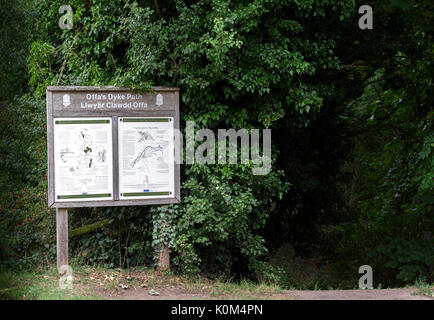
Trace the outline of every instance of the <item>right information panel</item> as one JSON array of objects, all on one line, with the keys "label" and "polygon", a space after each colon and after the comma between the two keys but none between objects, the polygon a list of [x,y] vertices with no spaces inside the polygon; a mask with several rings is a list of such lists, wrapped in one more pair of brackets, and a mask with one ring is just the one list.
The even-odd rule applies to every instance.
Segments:
[{"label": "right information panel", "polygon": [[119,200],[134,199],[153,199],[174,197],[174,182],[175,178],[174,169],[174,146],[173,117],[120,117],[118,121],[119,157]]}]

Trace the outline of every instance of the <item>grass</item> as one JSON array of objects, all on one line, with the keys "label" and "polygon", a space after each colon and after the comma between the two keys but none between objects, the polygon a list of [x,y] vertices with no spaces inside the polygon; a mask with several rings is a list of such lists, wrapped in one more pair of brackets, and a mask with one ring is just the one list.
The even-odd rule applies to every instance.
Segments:
[{"label": "grass", "polygon": [[272,284],[259,284],[244,280],[238,283],[234,283],[229,280],[212,280],[201,277],[191,277],[176,275],[169,272],[159,272],[145,268],[133,268],[129,270],[121,269],[107,269],[100,267],[82,266],[72,263],[74,281],[72,289],[59,289],[59,276],[54,265],[39,269],[33,272],[20,272],[6,271],[0,272],[0,300],[75,300],[100,299],[134,299],[144,295],[147,296],[151,290],[163,292],[162,298],[173,299],[234,299],[238,300],[251,299],[281,299],[285,298],[281,288]]},{"label": "grass", "polygon": [[[252,281],[243,280],[238,283],[222,280],[218,280],[207,284],[210,286],[209,295],[211,299],[216,298],[223,299],[235,299],[239,300],[250,299],[267,299],[276,298],[281,295],[283,296],[283,289],[278,286],[273,284],[263,283],[259,283],[259,284],[251,282]],[[206,284],[202,279],[202,285]]]},{"label": "grass", "polygon": [[[41,267],[32,272],[16,272],[12,271],[0,272],[0,299],[47,299],[51,300],[64,299],[133,299],[140,298],[139,294],[146,297],[152,289],[162,293],[160,298],[175,299],[235,299],[239,300],[250,299],[289,299],[288,295],[284,294],[284,289],[321,289],[320,281],[317,270],[313,267],[314,263],[302,261],[304,265],[298,266],[301,262],[291,260],[284,267],[290,267],[284,272],[286,281],[275,281],[274,283],[263,281],[256,283],[246,280],[235,282],[231,279],[221,278],[211,280],[204,277],[176,275],[170,272],[158,272],[145,267],[126,269],[108,269],[103,267],[83,265],[74,259],[70,262],[73,272],[74,281],[72,289],[59,289],[59,277],[56,266]],[[282,255],[287,255],[291,251],[283,249]]]},{"label": "grass", "polygon": [[[0,300],[77,300],[100,299],[149,299],[156,298],[161,299],[200,300],[204,299],[233,300],[260,300],[271,299],[275,300],[294,299],[299,299],[285,291],[286,287],[267,282],[257,283],[246,280],[235,282],[230,279],[221,278],[216,280],[207,279],[206,277],[177,275],[169,272],[159,272],[148,268],[110,269],[94,266],[85,266],[72,263],[74,281],[72,289],[59,289],[59,277],[56,266],[47,266],[31,272],[0,271]],[[433,285],[420,279],[413,286],[419,291],[414,294],[433,297]],[[150,293],[155,292],[161,293],[159,297],[155,297]]]},{"label": "grass", "polygon": [[[71,262],[74,280],[72,289],[60,289],[57,269],[54,265],[36,269],[32,272],[0,271],[0,300],[6,299],[67,300],[100,299],[153,299],[152,292],[156,291],[160,293],[159,299],[215,299],[224,300],[231,299],[235,300],[278,299],[296,299],[285,290],[322,290],[357,289],[358,278],[351,282],[341,282],[336,279],[348,269],[352,270],[356,278],[359,274],[347,266],[340,268],[332,268],[326,265],[321,265],[318,258],[301,259],[294,256],[293,248],[287,246],[283,246],[270,261],[277,272],[277,277],[272,282],[263,280],[258,283],[246,280],[235,282],[231,279],[219,278],[212,280],[205,277],[179,275],[169,272],[159,272],[149,268],[141,267],[126,269],[113,269],[79,264],[77,259]],[[414,294],[433,297],[434,285],[420,279],[412,287],[419,291]],[[382,287],[378,284],[377,289]]]},{"label": "grass", "polygon": [[248,299],[267,299],[281,295],[283,298],[282,289],[276,285],[263,283],[259,284],[244,280],[238,283],[223,279],[213,280],[197,276],[186,276],[178,275],[168,272],[158,272],[150,269],[142,268],[133,268],[129,270],[114,269],[110,271],[91,267],[89,275],[92,279],[99,279],[100,285],[102,289],[111,294],[114,298],[118,298],[127,291],[122,290],[121,285],[127,286],[131,293],[139,288],[147,292],[155,289],[157,291],[163,290],[172,292],[170,298],[207,299],[235,299],[239,300]]},{"label": "grass", "polygon": [[281,287],[288,290],[329,290],[358,289],[358,274],[349,263],[331,264],[327,264],[322,261],[320,257],[316,256],[305,258],[297,257],[293,248],[290,244],[284,244],[274,253],[269,262],[278,272],[278,282]]},{"label": "grass", "polygon": [[24,272],[18,273],[11,271],[6,271],[0,272],[0,300],[73,300],[94,299],[98,299],[98,297],[88,292],[84,292],[82,287],[78,286],[75,286],[71,289],[59,289],[59,277],[54,267],[50,267],[45,269],[33,272]]},{"label": "grass", "polygon": [[417,279],[414,286],[418,289],[418,294],[423,295],[429,297],[434,297],[434,284],[431,284],[427,283],[424,279],[418,278],[420,279]]}]

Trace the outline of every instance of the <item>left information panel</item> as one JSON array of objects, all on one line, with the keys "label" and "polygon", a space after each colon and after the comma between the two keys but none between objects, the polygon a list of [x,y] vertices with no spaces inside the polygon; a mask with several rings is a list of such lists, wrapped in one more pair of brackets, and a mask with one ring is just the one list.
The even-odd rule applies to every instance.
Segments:
[{"label": "left information panel", "polygon": [[113,200],[113,167],[112,144],[112,119],[108,117],[102,118],[53,118],[54,138],[54,176],[55,202],[64,202],[90,200]]}]

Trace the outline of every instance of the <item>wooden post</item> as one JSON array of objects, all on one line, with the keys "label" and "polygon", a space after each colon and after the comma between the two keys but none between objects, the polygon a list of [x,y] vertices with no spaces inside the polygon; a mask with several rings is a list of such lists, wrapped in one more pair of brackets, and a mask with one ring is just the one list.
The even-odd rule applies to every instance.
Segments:
[{"label": "wooden post", "polygon": [[[161,271],[165,271],[170,269],[170,258],[169,247],[168,243],[163,243],[160,249],[159,258],[159,265],[158,269]],[[163,217],[162,228],[163,231],[169,227],[169,223],[166,218],[166,212]]]},{"label": "wooden post", "polygon": [[57,267],[60,273],[61,266],[65,265],[69,265],[68,242],[68,212],[67,208],[56,208],[56,223],[57,245]]}]

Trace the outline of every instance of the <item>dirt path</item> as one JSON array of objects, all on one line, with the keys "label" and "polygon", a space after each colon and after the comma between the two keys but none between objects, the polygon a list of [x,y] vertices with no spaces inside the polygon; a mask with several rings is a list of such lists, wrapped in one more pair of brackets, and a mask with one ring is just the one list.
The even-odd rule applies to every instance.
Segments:
[{"label": "dirt path", "polygon": [[237,300],[265,299],[270,300],[434,300],[433,298],[423,294],[422,290],[416,287],[410,288],[361,290],[284,290],[274,285],[245,283],[236,284],[228,282],[213,281],[202,278],[193,279],[151,271],[132,271],[127,273],[92,269],[88,272],[76,273],[74,282],[77,287],[90,294],[104,299],[115,300],[218,300],[226,299]]},{"label": "dirt path", "polygon": [[[297,290],[283,291],[279,293],[261,294],[244,297],[247,299],[253,298],[279,300],[434,300],[434,299],[420,294],[417,288],[405,288],[403,289],[355,290],[327,290],[321,291]],[[206,292],[189,292],[180,288],[173,287],[169,288],[153,289],[153,293],[159,295],[152,295],[150,290],[139,288],[132,288],[128,290],[119,291],[111,294],[104,293],[105,298],[109,299],[130,300],[192,300],[197,299],[201,300],[206,299],[238,299],[241,297],[233,297],[225,295],[213,295]]]},{"label": "dirt path", "polygon": [[417,288],[407,288],[403,289],[392,289],[358,290],[338,290],[316,291],[287,291],[288,295],[300,300],[434,300],[434,299],[419,294]]}]

